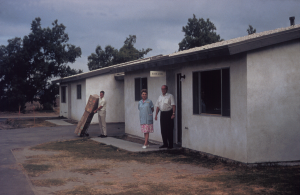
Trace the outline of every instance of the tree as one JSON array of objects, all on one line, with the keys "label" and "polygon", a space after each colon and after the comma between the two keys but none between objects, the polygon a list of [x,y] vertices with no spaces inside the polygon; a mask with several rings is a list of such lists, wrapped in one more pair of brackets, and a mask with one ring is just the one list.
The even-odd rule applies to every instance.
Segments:
[{"label": "tree", "polygon": [[105,50],[102,50],[101,46],[98,45],[95,50],[95,53],[93,53],[89,56],[88,57],[88,64],[89,70],[94,70],[100,68],[109,66],[134,60],[141,59],[149,52],[153,49],[150,48],[139,50],[134,47],[134,45],[136,42],[136,35],[129,35],[129,37],[124,41],[124,45],[118,50],[113,47],[109,45],[105,47]]},{"label": "tree", "polygon": [[124,45],[120,49],[118,53],[117,58],[115,61],[115,63],[122,63],[134,60],[141,59],[149,52],[153,49],[149,48],[145,49],[147,50],[141,49],[143,50],[137,50],[134,46],[134,45],[136,42],[136,35],[129,35],[129,37],[124,41]]},{"label": "tree", "polygon": [[250,24],[248,30],[247,28],[248,35],[250,35],[256,33],[256,29],[254,29]]},{"label": "tree", "polygon": [[81,69],[77,69],[79,70],[75,69],[69,67],[71,66],[65,66],[62,68],[63,70],[60,76],[62,77],[66,77],[81,73],[83,73],[83,70]]},{"label": "tree", "polygon": [[208,19],[206,21],[202,18],[198,19],[196,18],[195,14],[193,14],[193,18],[189,18],[188,21],[187,25],[182,27],[182,32],[186,33],[184,38],[179,44],[179,51],[181,51],[189,49],[196,47],[198,47],[209,44],[221,41],[224,39],[220,39],[220,35],[217,35],[215,31],[216,29],[215,25]]},{"label": "tree", "polygon": [[2,110],[18,110],[19,106],[24,110],[25,103],[38,100],[39,96],[44,93],[47,89],[51,88],[50,79],[56,77],[61,77],[75,73],[83,72],[80,70],[71,69],[67,64],[75,62],[76,58],[81,56],[81,48],[67,43],[69,39],[67,34],[64,32],[66,27],[62,24],[58,24],[56,19],[52,24],[53,28],[41,28],[41,18],[36,18],[32,21],[31,28],[31,33],[23,38],[16,38],[8,40],[8,46],[0,45],[0,73],[1,101],[0,105]]},{"label": "tree", "polygon": [[105,47],[105,50],[102,50],[101,46],[98,45],[95,50],[95,53],[93,53],[89,56],[88,57],[88,64],[89,70],[94,70],[100,68],[109,66],[113,64],[113,61],[116,57],[118,53],[118,50],[109,45]]},{"label": "tree", "polygon": [[47,84],[44,89],[43,89],[39,95],[39,101],[42,106],[43,104],[43,109],[46,110],[52,110],[53,108],[52,106],[56,99],[56,96],[59,92],[59,88],[57,84],[53,84],[47,83]]}]

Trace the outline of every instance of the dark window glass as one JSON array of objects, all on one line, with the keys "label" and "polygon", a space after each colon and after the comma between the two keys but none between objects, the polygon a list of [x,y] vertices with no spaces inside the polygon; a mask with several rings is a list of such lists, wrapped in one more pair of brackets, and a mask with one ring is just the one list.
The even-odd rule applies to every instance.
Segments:
[{"label": "dark window glass", "polygon": [[81,99],[81,85],[77,85],[77,99]]},{"label": "dark window glass", "polygon": [[215,114],[221,114],[221,70],[215,70],[213,71],[209,71],[201,72],[201,96],[200,94],[201,100],[201,111],[202,113]]},{"label": "dark window glass", "polygon": [[140,94],[142,89],[147,89],[147,78],[135,78],[135,101],[139,101],[141,98],[141,94]]},{"label": "dark window glass", "polygon": [[230,74],[229,69],[222,69],[222,115],[225,116],[230,116]]},{"label": "dark window glass", "polygon": [[61,103],[66,103],[66,86],[62,86],[61,89]]},{"label": "dark window glass", "polygon": [[139,101],[140,99],[140,90],[141,92],[140,88],[141,90],[140,82],[140,78],[135,78],[135,101]]},{"label": "dark window glass", "polygon": [[147,78],[141,78],[141,88],[140,93],[142,89],[147,89]]},{"label": "dark window glass", "polygon": [[225,116],[230,116],[230,79],[229,68],[224,69],[199,72],[194,72],[193,75],[193,113],[196,114],[204,113],[209,114],[213,114]]}]

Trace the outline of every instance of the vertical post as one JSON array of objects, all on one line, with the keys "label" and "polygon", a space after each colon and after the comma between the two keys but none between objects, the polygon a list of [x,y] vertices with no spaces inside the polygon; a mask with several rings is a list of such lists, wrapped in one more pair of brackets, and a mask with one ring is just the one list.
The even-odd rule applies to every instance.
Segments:
[{"label": "vertical post", "polygon": [[294,16],[289,18],[290,22],[290,26],[296,25],[295,24],[295,17]]},{"label": "vertical post", "polygon": [[181,80],[181,73],[178,73],[177,76],[177,103],[176,107],[177,115],[176,113],[177,119],[177,143],[182,144],[182,109],[181,105],[182,101]]}]

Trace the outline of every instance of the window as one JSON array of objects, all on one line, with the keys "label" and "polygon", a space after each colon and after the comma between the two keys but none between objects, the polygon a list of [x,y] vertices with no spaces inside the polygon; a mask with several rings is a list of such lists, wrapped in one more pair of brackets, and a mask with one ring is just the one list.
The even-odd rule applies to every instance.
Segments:
[{"label": "window", "polygon": [[81,99],[81,85],[77,85],[77,99]]},{"label": "window", "polygon": [[61,103],[66,103],[66,86],[62,86],[61,89]]},{"label": "window", "polygon": [[230,116],[230,72],[228,67],[224,69],[207,71],[197,72],[193,73],[193,114],[199,114],[203,113],[208,114],[212,114],[226,116]]},{"label": "window", "polygon": [[147,78],[135,78],[135,101],[139,101],[141,98],[141,94],[140,94],[142,89],[147,89]]}]

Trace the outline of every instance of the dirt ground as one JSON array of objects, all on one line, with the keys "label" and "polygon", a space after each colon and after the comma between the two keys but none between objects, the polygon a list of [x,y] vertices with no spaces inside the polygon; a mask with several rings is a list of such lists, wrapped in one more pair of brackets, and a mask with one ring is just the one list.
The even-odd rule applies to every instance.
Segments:
[{"label": "dirt ground", "polygon": [[[210,158],[181,150],[177,150],[143,153],[133,153],[121,150],[117,148],[98,143],[87,138],[77,138],[79,139],[60,142],[47,143],[32,147],[23,148],[12,150],[15,156],[19,166],[7,167],[13,169],[21,169],[27,175],[32,187],[36,194],[54,194],[58,195],[71,194],[95,195],[110,194],[150,194],[246,194],[300,194],[300,166],[287,167],[269,166],[265,167],[261,166],[251,168],[223,162],[216,158]],[[54,124],[44,121],[48,118],[40,118],[35,120],[22,118],[18,119],[10,119],[0,122],[0,130],[4,123],[6,129],[43,126],[55,126]],[[134,138],[123,136],[117,138],[139,143],[143,141]],[[59,116],[53,112],[51,113],[38,113],[48,117],[52,115]],[[78,122],[66,119],[67,122],[76,124]],[[34,113],[27,112],[24,116],[29,116]],[[19,113],[9,113],[10,116],[15,116]]]},{"label": "dirt ground", "polygon": [[53,111],[33,111],[29,106],[29,110],[26,110],[25,113],[11,112],[0,112],[0,118],[7,118],[7,120],[1,121],[0,122],[0,130],[16,129],[21,128],[27,128],[36,127],[47,126],[51,127],[56,126],[55,124],[45,121],[51,119],[55,118],[60,119],[66,119],[66,121],[71,123],[74,124],[74,120],[69,120],[63,117],[59,117],[59,107],[55,107]]},{"label": "dirt ground", "polygon": [[32,108],[34,107],[29,107],[29,108],[24,111],[26,112],[20,112],[20,113],[16,111],[17,112],[0,112],[0,117],[3,118],[16,118],[33,117],[58,117],[60,113],[59,112],[60,107],[54,107],[54,110],[52,111],[36,111]]},{"label": "dirt ground", "polygon": [[227,164],[218,160],[186,153],[181,150],[164,151],[145,153],[133,153],[121,150],[117,148],[103,144],[85,138],[66,141],[46,143],[32,147],[12,150],[21,168],[28,177],[36,194],[54,194],[58,195],[67,194],[99,195],[106,194],[131,194],[129,195],[144,194],[259,194],[299,194],[300,187],[300,167],[259,167],[253,168],[243,167],[233,164]]},{"label": "dirt ground", "polygon": [[45,121],[46,120],[49,118],[43,118],[29,119],[25,119],[19,118],[21,119],[9,119],[0,122],[0,130],[7,130],[12,129],[27,128],[38,127],[45,126],[52,127],[56,126],[55,124]]}]

